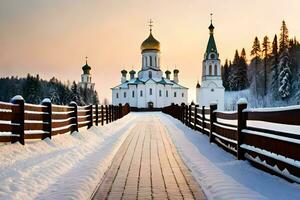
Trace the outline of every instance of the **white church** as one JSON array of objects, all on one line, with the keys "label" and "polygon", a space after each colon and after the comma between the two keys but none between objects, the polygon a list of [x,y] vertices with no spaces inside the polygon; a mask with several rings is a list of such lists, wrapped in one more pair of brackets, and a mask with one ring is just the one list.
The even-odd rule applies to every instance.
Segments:
[{"label": "white church", "polygon": [[209,106],[213,102],[218,104],[218,110],[224,110],[224,98],[225,90],[223,86],[221,75],[221,68],[219,56],[216,45],[214,37],[214,27],[211,19],[211,23],[209,27],[209,39],[203,61],[202,66],[202,77],[201,86],[198,81],[196,88],[196,103],[200,106]]},{"label": "white church", "polygon": [[152,34],[152,23],[150,20],[150,35],[141,45],[142,68],[136,73],[133,69],[129,73],[129,77],[127,77],[127,70],[121,70],[121,84],[111,89],[112,89],[112,104],[115,105],[128,103],[131,107],[142,108],[160,108],[174,104],[188,103],[188,88],[185,87],[179,84],[178,69],[174,69],[173,74],[173,80],[171,77],[171,72],[168,70],[165,71],[165,76],[164,78],[160,63],[160,42],[155,39]]}]

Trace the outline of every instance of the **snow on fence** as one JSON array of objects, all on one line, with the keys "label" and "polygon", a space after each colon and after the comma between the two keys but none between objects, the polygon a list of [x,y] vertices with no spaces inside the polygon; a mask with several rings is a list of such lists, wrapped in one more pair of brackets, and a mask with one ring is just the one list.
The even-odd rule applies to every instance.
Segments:
[{"label": "snow on fence", "polygon": [[[164,108],[163,112],[176,118],[189,127],[202,133],[208,135],[210,142],[214,142],[227,151],[235,155],[239,159],[248,159],[254,166],[292,181],[300,183],[300,111],[300,107],[291,107],[269,110],[260,109],[254,110],[247,109],[247,102],[240,102],[237,107],[237,111],[233,112],[221,112],[217,110],[217,105],[213,104],[208,108],[203,106],[199,108],[197,105],[172,105]],[[283,128],[275,130],[274,129],[278,124]]]},{"label": "snow on fence", "polygon": [[89,128],[94,125],[103,125],[121,118],[130,112],[129,104],[116,106],[112,105],[98,105],[78,106],[75,102],[71,102],[68,106],[56,105],[52,104],[50,100],[45,100],[39,105],[25,103],[24,99],[20,96],[17,97],[12,99],[11,103],[0,102],[0,142],[19,142],[24,145],[26,139],[41,139],[50,138],[55,135],[70,132],[78,131],[79,128],[85,127]]}]

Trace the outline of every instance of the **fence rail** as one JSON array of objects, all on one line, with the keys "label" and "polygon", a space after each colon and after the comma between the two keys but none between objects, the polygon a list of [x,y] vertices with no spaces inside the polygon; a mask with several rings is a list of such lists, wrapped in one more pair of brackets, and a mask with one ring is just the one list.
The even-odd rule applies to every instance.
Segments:
[{"label": "fence rail", "polygon": [[103,125],[114,121],[121,118],[130,112],[129,104],[116,106],[110,105],[98,105],[79,106],[74,102],[72,102],[67,106],[58,105],[52,104],[50,100],[46,99],[39,105],[25,103],[24,99],[20,95],[12,99],[10,103],[0,102],[0,142],[19,142],[24,145],[26,139],[41,139],[50,138],[55,135],[70,132],[78,131],[79,128],[85,127],[89,128],[94,125]]},{"label": "fence rail", "polygon": [[[280,176],[292,181],[300,183],[300,108],[296,107],[279,109],[271,109],[253,110],[247,109],[247,103],[240,103],[237,107],[237,111],[231,112],[221,112],[217,110],[217,105],[213,104],[208,108],[195,105],[172,105],[164,108],[163,112],[176,118],[187,126],[204,134],[208,135],[210,142],[214,142],[224,149],[237,157],[237,159],[247,159],[255,166],[266,171]],[[274,130],[276,125],[286,126],[287,125],[293,125],[293,132],[288,127],[283,130]],[[260,123],[260,127],[256,126]]]}]

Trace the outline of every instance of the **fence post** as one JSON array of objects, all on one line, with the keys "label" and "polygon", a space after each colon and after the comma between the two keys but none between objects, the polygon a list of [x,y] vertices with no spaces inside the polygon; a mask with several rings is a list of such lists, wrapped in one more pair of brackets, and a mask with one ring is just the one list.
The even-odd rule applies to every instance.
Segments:
[{"label": "fence post", "polygon": [[184,108],[185,104],[183,103],[182,103],[180,108],[181,122],[184,123]]},{"label": "fence post", "polygon": [[47,107],[47,112],[48,114],[44,117],[43,118],[43,122],[47,124],[42,125],[44,126],[43,127],[44,131],[48,132],[47,136],[45,138],[42,139],[45,139],[47,137],[49,137],[50,140],[52,136],[52,104],[50,99],[48,98],[44,98],[46,99],[43,99],[41,103],[42,105]]},{"label": "fence post", "polygon": [[123,117],[122,106],[122,104],[119,104],[119,116],[118,117],[119,119]]},{"label": "fence post", "polygon": [[95,125],[98,126],[99,114],[99,110],[98,112],[99,107],[97,103],[95,106],[95,119],[96,117]]},{"label": "fence post", "polygon": [[110,109],[108,105],[105,105],[106,115],[106,124],[110,123],[109,122],[109,115],[110,117],[109,111]]},{"label": "fence post", "polygon": [[189,110],[189,112],[188,119],[189,117],[188,122],[189,120],[188,127],[192,128],[191,127],[192,124],[191,119],[191,114],[192,108],[192,104],[190,104],[188,108]]},{"label": "fence post", "polygon": [[202,132],[204,135],[205,127],[205,106],[202,106],[202,111],[201,109],[202,113]]},{"label": "fence post", "polygon": [[213,103],[211,104],[210,105],[210,126],[209,141],[210,143],[213,142],[213,138],[214,126],[214,122],[216,122],[216,113],[213,111],[217,110],[217,104]]},{"label": "fence post", "polygon": [[93,107],[92,103],[89,107],[90,111],[90,123],[89,123],[87,128],[89,129],[89,128],[93,126]]},{"label": "fence post", "polygon": [[70,102],[69,106],[73,107],[73,117],[74,117],[72,121],[72,124],[76,124],[72,126],[71,133],[75,131],[79,132],[78,131],[78,107],[76,102],[72,101],[73,102]]},{"label": "fence post", "polygon": [[188,105],[185,105],[185,125],[189,124],[188,123]]},{"label": "fence post", "polygon": [[[11,99],[11,103],[13,104],[17,104],[18,106],[19,107],[12,106],[12,113],[15,114],[16,114],[17,118],[11,120],[12,124],[19,124],[19,130],[14,130],[13,133],[19,135],[19,142],[23,145],[25,145],[25,133],[24,129],[25,113],[25,105],[24,107],[25,102],[22,96],[18,95]],[[11,141],[14,142],[16,141]],[[19,112],[18,110],[19,108]]]},{"label": "fence post", "polygon": [[104,123],[104,107],[105,106],[101,105],[101,124],[103,127]]},{"label": "fence post", "polygon": [[194,118],[194,130],[197,130],[197,125],[198,121],[197,118],[197,114],[198,110],[196,109],[200,106],[199,105],[195,105]]},{"label": "fence post", "polygon": [[243,143],[243,139],[242,130],[246,128],[246,119],[247,121],[246,113],[242,111],[247,108],[247,103],[245,102],[238,102],[237,108],[238,114],[238,120],[237,137],[237,160],[244,159],[244,154],[242,148],[239,146]]}]

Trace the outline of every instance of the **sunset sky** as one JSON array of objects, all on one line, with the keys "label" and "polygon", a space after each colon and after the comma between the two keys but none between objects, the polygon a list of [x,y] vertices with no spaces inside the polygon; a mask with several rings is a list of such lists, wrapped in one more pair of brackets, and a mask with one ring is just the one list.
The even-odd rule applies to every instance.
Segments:
[{"label": "sunset sky", "polygon": [[226,58],[232,59],[235,49],[246,48],[248,58],[254,37],[258,36],[261,40],[264,35],[268,35],[272,40],[275,33],[279,32],[282,20],[285,20],[289,29],[290,36],[300,37],[300,4],[299,0],[289,0],[285,1],[273,0],[204,0],[111,0],[107,1],[97,0],[2,0],[0,4],[0,76],[24,76],[28,73],[39,74],[44,79],[48,79],[54,76],[63,81],[79,81],[82,72],[81,68],[85,61],[85,56],[89,56],[88,63],[92,68],[93,80],[96,84],[96,88],[101,100],[106,97],[111,101],[111,93],[110,88],[120,83],[120,70],[125,69],[129,70],[134,69],[138,71],[141,67],[141,58],[140,45],[148,36],[149,32],[147,23],[151,17],[154,22],[153,35],[161,44],[161,65],[163,72],[167,69],[173,70],[175,65],[180,71],[179,76],[181,84],[189,87],[189,100],[195,100],[195,85],[200,76],[203,56],[208,40],[209,13],[214,13],[213,19],[215,28],[215,36],[222,64]]}]

